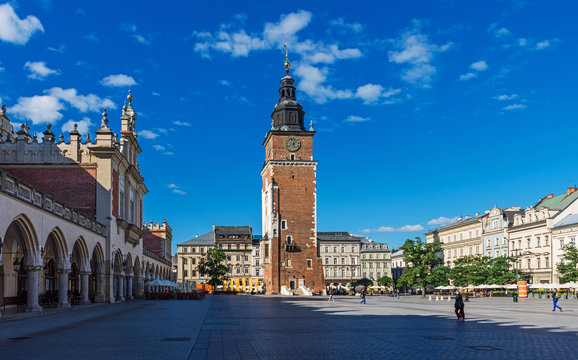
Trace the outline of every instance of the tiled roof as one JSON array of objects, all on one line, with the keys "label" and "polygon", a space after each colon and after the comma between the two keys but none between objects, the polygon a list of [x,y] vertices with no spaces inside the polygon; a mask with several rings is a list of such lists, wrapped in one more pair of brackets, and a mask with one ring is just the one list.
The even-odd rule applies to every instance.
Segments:
[{"label": "tiled roof", "polygon": [[553,228],[557,228],[566,226],[571,225],[578,224],[578,214],[570,214],[565,217],[559,222],[555,225],[554,224]]},{"label": "tiled roof", "polygon": [[318,232],[317,235],[317,239],[323,241],[359,241],[363,238],[360,237],[354,236],[350,234],[347,232]]},{"label": "tiled roof", "polygon": [[215,234],[232,235],[251,235],[251,227],[249,226],[215,226]]},{"label": "tiled roof", "polygon": [[439,230],[456,227],[459,226],[474,222],[481,221],[481,217],[482,218],[488,214],[481,214],[476,216],[475,216],[458,220],[450,224],[443,226],[442,226],[434,230]]},{"label": "tiled roof", "polygon": [[535,207],[536,211],[538,211],[543,207],[547,208],[551,210],[557,210],[559,211],[564,209],[577,199],[578,199],[578,191],[575,191],[570,194],[565,193],[551,198],[545,198],[540,201]]},{"label": "tiled roof", "polygon": [[215,244],[213,231],[210,232],[202,235],[189,240],[182,243],[178,244],[179,246],[186,245],[184,246],[199,245],[213,245]]}]

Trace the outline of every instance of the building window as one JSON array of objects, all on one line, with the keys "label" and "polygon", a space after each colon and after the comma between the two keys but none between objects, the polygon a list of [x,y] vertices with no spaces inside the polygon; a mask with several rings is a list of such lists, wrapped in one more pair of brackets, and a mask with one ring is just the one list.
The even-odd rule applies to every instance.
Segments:
[{"label": "building window", "polygon": [[495,246],[498,246],[499,244],[499,238],[496,238],[495,241]]},{"label": "building window", "polygon": [[536,246],[539,247],[540,247],[540,236],[537,236],[536,239]]},{"label": "building window", "polygon": [[193,258],[192,257],[191,262],[193,265],[196,264],[196,260],[197,259]]},{"label": "building window", "polygon": [[342,269],[342,278],[345,278],[346,276],[346,269]]},{"label": "building window", "polygon": [[256,269],[255,272],[255,274],[257,277],[260,276],[260,272],[259,269]]},{"label": "building window", "polygon": [[265,257],[269,257],[269,244],[265,244],[265,250],[264,248],[265,253],[264,255]]},{"label": "building window", "polygon": [[381,278],[381,273],[379,272],[377,272],[377,279]]},{"label": "building window", "polygon": [[244,273],[247,274],[248,274],[249,271],[247,270],[249,270],[248,267],[245,267],[244,269]]},{"label": "building window", "polygon": [[333,248],[333,252],[336,253],[337,251],[337,246],[334,246]]},{"label": "building window", "polygon": [[456,257],[457,257],[457,249],[454,249],[454,253],[453,256]]},{"label": "building window", "polygon": [[473,248],[471,247],[469,247],[469,253],[471,256],[473,252]]},{"label": "building window", "polygon": [[248,261],[248,257],[249,256],[245,255],[245,261]]},{"label": "building window", "polygon": [[355,246],[352,246],[352,248],[351,252],[355,253],[356,251],[356,250]]},{"label": "building window", "polygon": [[325,246],[325,251],[326,253],[329,252],[329,247],[327,246]]},{"label": "building window", "polygon": [[344,265],[345,265],[346,259],[345,258],[341,258],[341,264]]},{"label": "building window", "polygon": [[463,248],[460,248],[460,256],[463,256]]},{"label": "building window", "polygon": [[202,246],[200,249],[200,253],[204,253],[204,249]]},{"label": "building window", "polygon": [[345,252],[345,248],[343,245],[341,248],[341,252],[344,253]]},{"label": "building window", "polygon": [[364,272],[363,274],[363,278],[367,278],[367,273]]},{"label": "building window", "polygon": [[338,269],[334,269],[334,277],[336,277],[337,279],[338,275]]},{"label": "building window", "polygon": [[531,267],[531,259],[527,259],[527,266],[529,270]]},{"label": "building window", "polygon": [[196,248],[195,247],[191,247],[191,252],[194,253],[196,252]]},{"label": "building window", "polygon": [[336,258],[332,259],[334,260],[334,265],[337,265],[338,261],[338,259]]},{"label": "building window", "polygon": [[258,266],[260,265],[260,260],[259,259],[255,259],[255,265]]},{"label": "building window", "polygon": [[330,272],[327,268],[325,272],[325,277],[328,277],[326,278],[330,277]]},{"label": "building window", "polygon": [[325,265],[329,265],[329,258],[325,258]]},{"label": "building window", "polygon": [[188,252],[188,248],[186,247],[183,248],[183,253],[187,253]]},{"label": "building window", "polygon": [[357,276],[357,272],[355,268],[353,269],[352,270],[352,276],[355,277]]},{"label": "building window", "polygon": [[187,276],[188,278],[188,272],[189,271],[185,270],[183,271],[185,279]]},{"label": "building window", "polygon": [[187,258],[183,258],[183,265],[187,265]]},{"label": "building window", "polygon": [[549,257],[545,257],[545,267],[548,268],[549,268],[550,264],[549,266]]},{"label": "building window", "polygon": [[563,249],[564,245],[564,239],[560,239],[559,249]]},{"label": "building window", "polygon": [[240,261],[240,255],[236,255],[236,261]]},{"label": "building window", "polygon": [[192,277],[196,277],[197,275],[195,270],[193,270],[192,273]]},{"label": "building window", "polygon": [[469,231],[469,238],[472,238],[472,231]]},{"label": "building window", "polygon": [[281,228],[282,230],[286,230],[287,228],[287,224],[286,220],[282,220],[281,223]]},{"label": "building window", "polygon": [[479,246],[476,246],[476,254],[480,253],[479,252]]},{"label": "building window", "polygon": [[287,259],[287,267],[292,267],[292,260],[291,259]]},{"label": "building window", "polygon": [[222,244],[219,244],[219,249],[222,250]]},{"label": "building window", "polygon": [[231,244],[227,244],[227,249],[230,250],[231,250]]},{"label": "building window", "polygon": [[287,244],[292,244],[293,240],[292,242],[292,238],[291,236],[287,236],[286,241]]},{"label": "building window", "polygon": [[310,269],[312,268],[312,259],[307,259],[306,264],[307,262],[307,268]]},{"label": "building window", "polygon": [[239,274],[241,273],[241,271],[240,267],[237,267],[236,269],[236,273]]},{"label": "building window", "polygon": [[549,237],[550,236],[546,235],[544,237],[545,242],[545,246],[548,246],[549,244]]}]

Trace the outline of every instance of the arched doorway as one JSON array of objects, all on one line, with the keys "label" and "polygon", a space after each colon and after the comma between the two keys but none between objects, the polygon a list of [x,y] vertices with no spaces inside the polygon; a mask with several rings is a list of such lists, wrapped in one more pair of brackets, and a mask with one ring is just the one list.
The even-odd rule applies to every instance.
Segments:
[{"label": "arched doorway", "polygon": [[91,302],[105,302],[106,295],[105,292],[105,278],[104,257],[101,245],[98,242],[93,249],[91,258],[90,263],[90,269],[91,274],[90,276],[89,295]]},{"label": "arched doorway", "polygon": [[[60,308],[66,308],[70,306],[69,302],[70,276],[71,265],[70,264],[71,256],[68,255],[68,251],[64,237],[60,229],[54,228],[48,236],[44,245],[41,249],[42,263],[44,269],[48,263],[53,262],[56,266],[56,280],[57,284],[55,290],[58,299],[57,306]],[[46,297],[51,294],[46,294],[45,279],[43,279],[41,290],[41,296]],[[43,271],[43,276],[45,275]]]},{"label": "arched doorway", "polygon": [[38,303],[39,285],[39,273],[42,268],[37,262],[39,249],[35,230],[28,218],[23,213],[15,218],[10,224],[7,229],[0,247],[1,264],[0,269],[0,305],[7,308],[16,307],[30,311],[41,311],[42,309]]}]

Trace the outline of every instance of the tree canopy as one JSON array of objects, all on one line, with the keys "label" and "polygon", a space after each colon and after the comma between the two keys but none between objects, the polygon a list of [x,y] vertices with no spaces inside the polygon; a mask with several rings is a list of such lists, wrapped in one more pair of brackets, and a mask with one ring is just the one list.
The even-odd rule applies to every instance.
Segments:
[{"label": "tree canopy", "polygon": [[389,287],[393,286],[393,280],[392,278],[387,276],[383,276],[377,280],[377,284],[381,286],[384,286]]},{"label": "tree canopy", "polygon": [[226,259],[226,255],[224,251],[220,250],[216,245],[215,247],[208,250],[205,256],[201,259],[200,263],[197,267],[198,271],[202,274],[207,275],[208,279],[207,283],[216,288],[216,286],[222,284],[227,278],[228,267],[224,264]]},{"label": "tree canopy", "polygon": [[[398,285],[413,286],[420,286],[423,290],[421,295],[425,296],[425,287],[429,285],[433,285],[440,282],[440,277],[445,270],[441,270],[435,271],[439,266],[443,264],[443,259],[441,258],[442,248],[439,242],[427,243],[422,242],[421,238],[417,237],[414,240],[408,239],[401,248],[404,252],[404,259],[406,267],[398,281]],[[447,276],[445,281],[447,285]]]},{"label": "tree canopy", "polygon": [[[516,273],[513,266],[515,261],[514,258],[502,256],[494,258],[478,255],[469,255],[456,260],[455,265],[449,272],[449,278],[453,281],[453,285],[458,286],[489,284],[502,284],[515,282],[516,278]],[[519,271],[518,276],[522,278],[525,277],[525,273]]]},{"label": "tree canopy", "polygon": [[564,253],[562,261],[557,265],[557,269],[560,275],[560,279],[564,282],[577,281],[578,279],[578,271],[577,267],[578,263],[578,249],[571,244],[567,244],[569,245],[564,246]]}]

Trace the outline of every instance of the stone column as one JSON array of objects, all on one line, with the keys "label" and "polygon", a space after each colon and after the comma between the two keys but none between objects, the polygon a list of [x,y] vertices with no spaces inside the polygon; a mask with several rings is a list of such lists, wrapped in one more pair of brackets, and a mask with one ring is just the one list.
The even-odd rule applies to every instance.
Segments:
[{"label": "stone column", "polygon": [[96,276],[95,301],[96,303],[100,303],[105,302],[106,295],[105,292],[106,278],[106,274],[102,273],[97,273]]},{"label": "stone column", "polygon": [[144,295],[144,280],[141,274],[136,278],[137,282],[137,293],[139,297],[143,297]]},{"label": "stone column", "polygon": [[134,299],[133,294],[133,279],[132,275],[129,275],[127,278],[127,297],[129,300],[133,300]]},{"label": "stone column", "polygon": [[124,295],[123,282],[124,284],[124,276],[120,275],[118,275],[117,288],[117,295],[116,300],[119,301],[123,301],[125,300]]},{"label": "stone column", "polygon": [[89,295],[89,277],[90,273],[82,273],[80,274],[81,278],[81,303],[82,305],[86,305],[90,304]]},{"label": "stone column", "polygon": [[57,308],[67,308],[71,306],[68,302],[68,279],[69,269],[58,269],[59,278],[58,279],[59,286],[58,287],[58,301]]},{"label": "stone column", "polygon": [[43,310],[38,302],[39,296],[39,272],[43,268],[40,266],[30,266],[26,268],[27,272],[27,303],[26,312],[39,312]]}]

